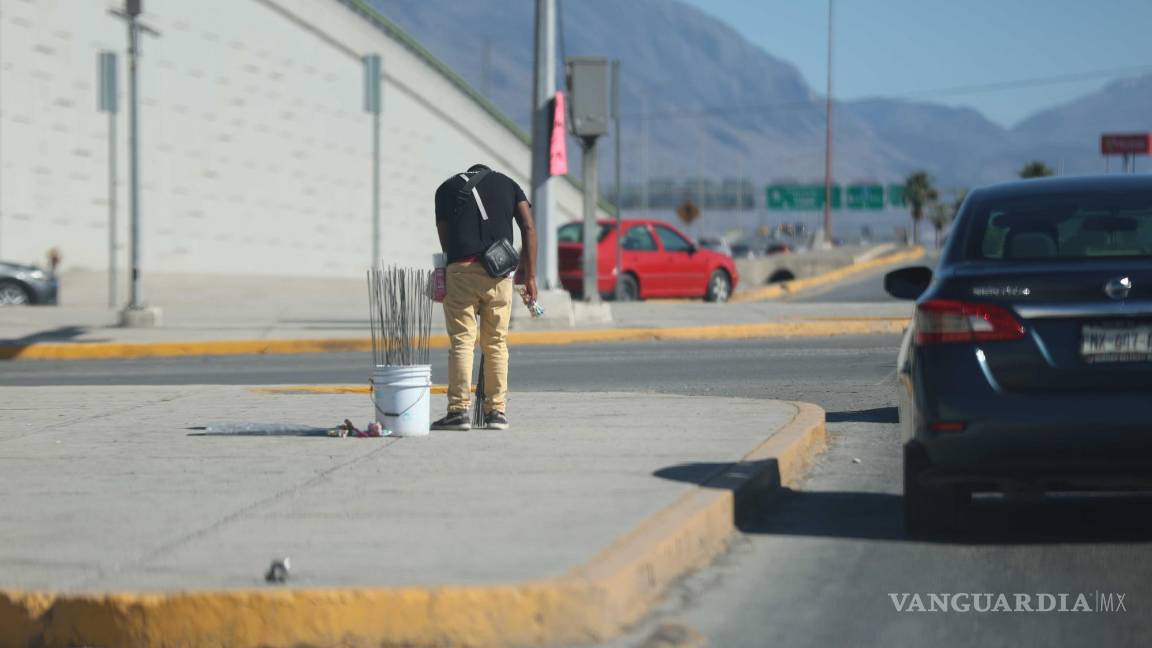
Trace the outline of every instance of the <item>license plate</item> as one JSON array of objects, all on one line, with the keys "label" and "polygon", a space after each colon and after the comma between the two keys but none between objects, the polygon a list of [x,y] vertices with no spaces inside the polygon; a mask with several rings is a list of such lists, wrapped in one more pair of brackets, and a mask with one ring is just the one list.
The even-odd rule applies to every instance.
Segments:
[{"label": "license plate", "polygon": [[1152,326],[1096,325],[1085,325],[1082,330],[1081,355],[1086,362],[1135,362],[1152,360]]}]

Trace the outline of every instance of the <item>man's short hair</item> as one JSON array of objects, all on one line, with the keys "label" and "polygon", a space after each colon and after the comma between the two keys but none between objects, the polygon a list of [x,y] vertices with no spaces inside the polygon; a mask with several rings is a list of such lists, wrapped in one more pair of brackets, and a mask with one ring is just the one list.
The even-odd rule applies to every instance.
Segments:
[{"label": "man's short hair", "polygon": [[481,164],[475,164],[468,168],[467,172],[475,172],[483,170],[492,170],[487,165]]}]

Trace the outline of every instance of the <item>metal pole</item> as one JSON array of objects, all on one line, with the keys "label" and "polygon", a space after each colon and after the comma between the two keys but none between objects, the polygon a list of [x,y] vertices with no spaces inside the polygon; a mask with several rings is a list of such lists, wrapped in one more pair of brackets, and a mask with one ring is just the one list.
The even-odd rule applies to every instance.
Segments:
[{"label": "metal pole", "polygon": [[556,66],[555,51],[556,29],[556,0],[537,0],[535,22],[533,105],[531,196],[537,228],[539,266],[537,270],[539,287],[544,290],[559,289],[557,224],[554,220],[556,215],[553,181],[550,175],[550,146],[553,117],[551,110],[556,87]]},{"label": "metal pole", "polygon": [[382,108],[381,86],[382,72],[382,62],[379,54],[366,54],[362,58],[364,77],[364,110],[371,114],[372,126],[372,199],[370,220],[372,230],[370,267],[376,267],[381,259],[380,170],[381,166],[380,154],[380,123]]},{"label": "metal pole", "polygon": [[129,190],[130,212],[130,254],[131,276],[129,309],[138,309],[142,307],[140,260],[141,247],[140,242],[139,149],[137,60],[139,49],[139,25],[135,15],[129,15],[128,27],[129,33],[129,106]]},{"label": "metal pole", "polygon": [[833,38],[833,12],[834,0],[828,0],[827,81],[826,104],[826,133],[825,166],[824,234],[826,243],[831,246],[832,238],[832,148],[832,72]]},{"label": "metal pole", "polygon": [[584,142],[583,161],[583,177],[584,199],[583,210],[584,214],[583,259],[583,292],[585,301],[593,303],[599,302],[598,277],[598,262],[597,255],[598,247],[596,214],[597,202],[597,149],[596,138],[586,138]]},{"label": "metal pole", "polygon": [[620,105],[620,60],[614,60],[612,70],[612,104],[614,124],[615,150],[614,170],[615,174],[615,209],[616,231],[615,260],[615,299],[620,300],[622,268],[622,246],[624,234],[622,226],[621,200],[622,196],[621,185],[622,172],[621,167],[622,135]]},{"label": "metal pole", "polygon": [[369,267],[375,267],[381,260],[380,246],[380,232],[381,224],[380,201],[380,112],[377,108],[372,114],[373,128],[373,150],[372,215],[372,262]]},{"label": "metal pole", "polygon": [[644,218],[650,218],[650,196],[649,192],[650,180],[649,153],[649,127],[647,91],[642,96],[642,113],[641,117],[642,135],[642,149],[643,183],[641,188],[642,192],[642,205]]},{"label": "metal pole", "polygon": [[117,186],[116,131],[116,111],[109,111],[109,266],[108,303],[110,308],[115,308],[118,302],[117,279],[117,251],[118,247],[116,190]]}]

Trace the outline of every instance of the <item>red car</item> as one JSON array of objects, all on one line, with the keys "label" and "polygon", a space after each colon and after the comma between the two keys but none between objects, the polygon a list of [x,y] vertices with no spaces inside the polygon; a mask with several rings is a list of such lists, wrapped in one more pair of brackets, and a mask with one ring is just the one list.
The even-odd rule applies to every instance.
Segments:
[{"label": "red car", "polygon": [[[622,275],[619,279],[622,300],[627,301],[661,297],[692,297],[717,302],[726,302],[737,285],[738,275],[731,257],[701,247],[668,223],[655,220],[624,220],[621,225],[625,233],[622,243]],[[573,222],[559,228],[559,271],[561,282],[566,289],[580,295],[583,287],[583,223]],[[616,227],[614,221],[600,221],[598,239],[598,291],[609,299],[614,295],[616,286],[615,265]]]}]

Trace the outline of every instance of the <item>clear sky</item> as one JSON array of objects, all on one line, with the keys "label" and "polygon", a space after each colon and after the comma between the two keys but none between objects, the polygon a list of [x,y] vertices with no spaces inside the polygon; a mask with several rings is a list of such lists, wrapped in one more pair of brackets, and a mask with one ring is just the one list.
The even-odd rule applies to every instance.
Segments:
[{"label": "clear sky", "polygon": [[[1113,79],[1152,71],[1152,0],[834,0],[833,94],[838,98],[905,95],[912,99],[975,107],[995,122],[1010,126],[1035,111],[1095,91]],[[684,0],[727,23],[771,54],[795,64],[813,89],[823,95],[826,79],[827,0]],[[1035,81],[1006,89],[942,93],[933,90],[1064,76],[1089,77],[1057,83]],[[1117,69],[1125,71],[1106,75],[1092,73]]]}]

